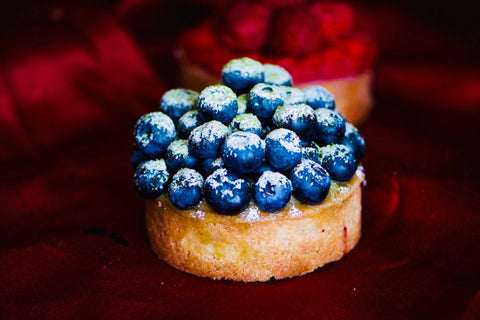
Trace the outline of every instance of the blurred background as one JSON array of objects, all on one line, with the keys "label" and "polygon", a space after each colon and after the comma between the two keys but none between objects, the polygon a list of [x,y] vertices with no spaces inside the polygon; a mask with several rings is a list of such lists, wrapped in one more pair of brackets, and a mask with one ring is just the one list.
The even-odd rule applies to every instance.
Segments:
[{"label": "blurred background", "polygon": [[[470,1],[357,1],[349,5],[355,10],[355,30],[361,30],[372,40],[372,54],[374,108],[368,120],[358,127],[368,143],[364,162],[368,181],[363,198],[364,235],[358,247],[340,262],[301,278],[262,285],[216,282],[187,275],[168,267],[151,253],[146,235],[142,200],[134,192],[130,162],[133,125],[142,114],[156,110],[164,91],[179,85],[179,64],[175,54],[185,31],[198,29],[206,20],[215,21],[217,30],[228,25],[232,7],[240,1],[217,0],[165,1],[158,0],[40,1],[3,1],[0,12],[0,230],[0,313],[2,318],[56,318],[92,316],[96,318],[209,318],[281,317],[367,319],[480,319],[480,235],[479,160],[480,154],[480,44],[479,5]],[[311,2],[307,0],[262,0],[255,4],[288,11]],[[299,16],[291,23],[301,22],[301,11],[294,10]]]}]

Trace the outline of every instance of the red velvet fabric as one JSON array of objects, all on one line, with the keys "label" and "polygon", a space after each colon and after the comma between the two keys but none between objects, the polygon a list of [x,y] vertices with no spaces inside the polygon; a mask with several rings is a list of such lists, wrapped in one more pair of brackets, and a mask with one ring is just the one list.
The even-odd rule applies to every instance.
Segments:
[{"label": "red velvet fabric", "polygon": [[[118,319],[244,318],[353,319],[480,319],[480,245],[479,150],[480,68],[473,62],[478,53],[469,44],[448,36],[393,7],[377,7],[365,9],[366,20],[383,47],[376,75],[375,90],[376,104],[372,116],[360,129],[368,143],[364,163],[368,179],[363,198],[363,236],[358,246],[343,259],[305,276],[287,280],[248,284],[202,279],[175,270],[156,258],[150,249],[146,235],[142,200],[135,194],[129,161],[134,123],[141,114],[155,109],[161,95],[175,77],[175,68],[158,69],[172,59],[169,48],[182,24],[178,23],[168,32],[145,34],[145,12],[156,13],[148,17],[170,17],[179,10],[163,2],[147,1],[125,1],[118,4],[63,4],[46,2],[3,13],[0,72],[0,319],[21,319],[109,318]],[[412,32],[422,35],[430,41],[411,41]]]}]

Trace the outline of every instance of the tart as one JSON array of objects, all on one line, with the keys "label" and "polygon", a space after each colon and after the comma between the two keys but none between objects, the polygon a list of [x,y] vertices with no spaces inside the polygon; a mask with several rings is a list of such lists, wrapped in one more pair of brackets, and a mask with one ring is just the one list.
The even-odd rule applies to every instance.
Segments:
[{"label": "tart", "polygon": [[377,54],[376,46],[370,37],[355,26],[355,13],[349,5],[342,3],[313,1],[306,3],[302,1],[297,4],[284,7],[275,4],[275,1],[259,3],[241,1],[231,3],[227,10],[204,21],[201,25],[186,31],[181,35],[176,54],[180,70],[180,83],[182,87],[200,90],[207,86],[221,82],[220,72],[223,65],[228,61],[239,56],[247,56],[268,63],[282,66],[294,76],[296,87],[301,88],[313,85],[321,85],[334,94],[337,102],[337,108],[349,122],[358,125],[367,119],[373,105],[372,92],[373,68]]},{"label": "tart", "polygon": [[180,88],[167,91],[161,99],[160,110],[143,115],[136,123],[134,131],[134,149],[131,160],[135,170],[134,179],[136,190],[146,201],[146,226],[153,251],[164,261],[177,269],[202,277],[249,282],[300,276],[341,258],[355,247],[361,236],[361,189],[365,176],[360,162],[365,152],[365,143],[357,129],[336,110],[334,97],[323,87],[313,86],[301,90],[292,86],[292,77],[284,68],[271,65],[267,66],[249,57],[230,60],[222,69],[222,85],[208,86],[200,92]]}]

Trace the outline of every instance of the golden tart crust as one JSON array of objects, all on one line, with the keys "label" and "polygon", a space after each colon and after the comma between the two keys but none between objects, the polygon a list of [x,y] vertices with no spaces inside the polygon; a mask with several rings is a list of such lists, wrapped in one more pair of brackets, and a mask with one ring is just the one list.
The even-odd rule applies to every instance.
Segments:
[{"label": "golden tart crust", "polygon": [[253,203],[243,212],[235,216],[226,216],[215,213],[204,200],[192,210],[181,210],[173,206],[165,194],[154,200],[146,200],[146,221],[148,233],[153,250],[162,259],[175,268],[198,276],[248,282],[287,278],[311,272],[327,263],[338,260],[355,247],[361,237],[361,190],[364,174],[361,166],[350,181],[343,183],[332,182],[332,186],[326,199],[320,205],[305,205],[292,198],[288,206],[278,213],[264,213]]}]

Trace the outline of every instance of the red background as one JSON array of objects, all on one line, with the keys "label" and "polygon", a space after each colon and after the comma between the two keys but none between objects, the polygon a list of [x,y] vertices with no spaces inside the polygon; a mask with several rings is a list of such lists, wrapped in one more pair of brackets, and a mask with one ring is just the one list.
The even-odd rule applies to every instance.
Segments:
[{"label": "red background", "polygon": [[156,109],[162,93],[176,83],[175,63],[170,52],[178,32],[207,13],[212,1],[182,1],[127,0],[70,2],[38,1],[5,4],[0,15],[0,270],[0,319],[37,318],[59,319],[70,318],[219,318],[466,319],[480,319],[480,256],[479,137],[480,103],[479,30],[473,8],[462,0],[451,6],[433,2],[420,5],[409,1],[386,6],[371,0],[358,7],[364,24],[377,38],[382,49],[375,78],[375,109],[368,122],[359,128],[367,140],[366,168],[368,183],[364,191],[364,232],[358,247],[343,259],[305,276],[288,280],[248,284],[202,279],[174,270],[153,255],[146,236],[142,201],[134,192],[129,162],[133,126],[139,115]]}]

